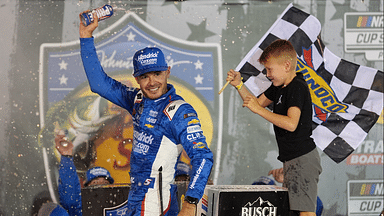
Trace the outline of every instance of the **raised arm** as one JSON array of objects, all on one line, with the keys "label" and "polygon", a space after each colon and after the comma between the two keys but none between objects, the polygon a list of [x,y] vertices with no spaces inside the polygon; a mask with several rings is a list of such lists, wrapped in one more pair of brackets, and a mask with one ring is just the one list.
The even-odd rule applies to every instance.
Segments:
[{"label": "raised arm", "polygon": [[242,81],[240,72],[234,71],[232,68],[231,70],[227,72],[227,77],[226,81],[230,81],[230,84],[236,88],[243,101],[248,97],[254,97],[260,105],[260,106],[264,108],[268,106],[268,105],[272,103],[272,101],[270,100],[262,94],[259,98],[257,98],[251,93],[248,90],[244,85],[244,84]]},{"label": "raised arm", "polygon": [[65,135],[56,135],[55,140],[55,144],[56,148],[61,155],[59,170],[59,181],[58,188],[60,204],[68,211],[69,215],[73,215],[82,216],[82,209],[81,188],[79,180],[73,160],[72,156],[73,148],[74,147],[71,141],[66,138]]}]

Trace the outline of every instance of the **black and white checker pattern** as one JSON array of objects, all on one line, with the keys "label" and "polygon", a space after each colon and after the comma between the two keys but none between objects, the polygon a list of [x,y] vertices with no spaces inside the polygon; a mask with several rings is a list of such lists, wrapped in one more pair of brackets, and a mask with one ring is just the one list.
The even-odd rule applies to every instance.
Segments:
[{"label": "black and white checker pattern", "polygon": [[343,113],[328,113],[327,121],[322,121],[315,117],[313,119],[313,138],[317,146],[327,154],[333,160],[338,163],[342,161],[356,149],[364,140],[367,134],[376,122],[383,109],[383,84],[384,76],[382,71],[349,62],[338,57],[325,47],[319,37],[321,29],[321,24],[315,17],[304,12],[294,7],[291,3],[279,18],[268,31],[246,56],[237,67],[236,70],[241,72],[245,84],[252,93],[257,96],[264,92],[271,84],[265,75],[265,68],[257,61],[264,49],[276,39],[287,39],[293,44],[300,60],[305,60],[303,50],[311,50],[312,64],[314,69],[334,91],[337,99],[342,103],[348,106],[347,112]]}]

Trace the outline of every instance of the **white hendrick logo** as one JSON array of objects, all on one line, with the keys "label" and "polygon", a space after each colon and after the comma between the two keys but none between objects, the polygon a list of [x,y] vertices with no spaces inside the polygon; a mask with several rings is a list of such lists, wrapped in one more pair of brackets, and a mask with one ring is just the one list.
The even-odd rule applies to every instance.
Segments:
[{"label": "white hendrick logo", "polygon": [[143,54],[139,55],[138,57],[138,61],[139,61],[151,58],[157,58],[158,54],[159,53],[150,53],[145,55]]},{"label": "white hendrick logo", "polygon": [[140,133],[136,131],[134,131],[134,137],[136,141],[137,141],[143,142],[147,144],[152,144],[152,142],[154,138],[153,139],[152,135],[146,135],[148,134],[144,132],[140,132]]}]

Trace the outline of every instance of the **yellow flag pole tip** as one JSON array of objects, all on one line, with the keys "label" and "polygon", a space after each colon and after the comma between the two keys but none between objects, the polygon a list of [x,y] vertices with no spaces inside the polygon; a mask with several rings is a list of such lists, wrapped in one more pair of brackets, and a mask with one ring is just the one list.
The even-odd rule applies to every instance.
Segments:
[{"label": "yellow flag pole tip", "polygon": [[219,94],[221,94],[223,91],[227,86],[230,82],[231,81],[227,81],[226,83],[218,93]]}]

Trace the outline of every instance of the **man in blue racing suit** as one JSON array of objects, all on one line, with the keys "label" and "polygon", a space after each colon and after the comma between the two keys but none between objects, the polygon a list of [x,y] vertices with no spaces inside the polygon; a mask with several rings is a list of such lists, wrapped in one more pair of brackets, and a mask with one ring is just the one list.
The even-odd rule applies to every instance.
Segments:
[{"label": "man in blue racing suit", "polygon": [[[175,89],[172,84],[166,84],[170,74],[170,69],[165,60],[164,55],[160,49],[153,47],[148,47],[136,52],[133,58],[134,71],[133,75],[141,89],[126,86],[106,75],[98,59],[92,33],[98,27],[97,16],[94,22],[88,26],[84,26],[81,21],[79,31],[80,35],[81,55],[85,72],[88,79],[91,90],[115,104],[125,109],[132,115],[134,130],[132,151],[130,161],[130,167],[131,187],[128,198],[128,215],[163,215],[167,216],[174,215],[195,215],[196,205],[202,196],[210,174],[213,162],[213,155],[208,147],[196,112],[192,106],[184,101],[182,97],[176,94]],[[184,148],[191,160],[192,170],[191,180],[180,213],[178,209],[176,191],[177,189],[174,180],[177,161],[183,148]]]},{"label": "man in blue racing suit", "polygon": [[[72,141],[68,139],[65,135],[59,134],[55,136],[55,146],[57,150],[61,155],[60,159],[59,172],[59,181],[58,188],[60,204],[67,212],[69,216],[82,216],[82,201],[80,180],[78,175],[76,169],[73,159],[73,149],[74,147]],[[108,170],[102,167],[94,167],[87,170],[86,177],[82,184],[86,187],[90,186],[105,185],[113,184],[114,180],[110,174]],[[53,216],[57,214],[52,213]]]}]

